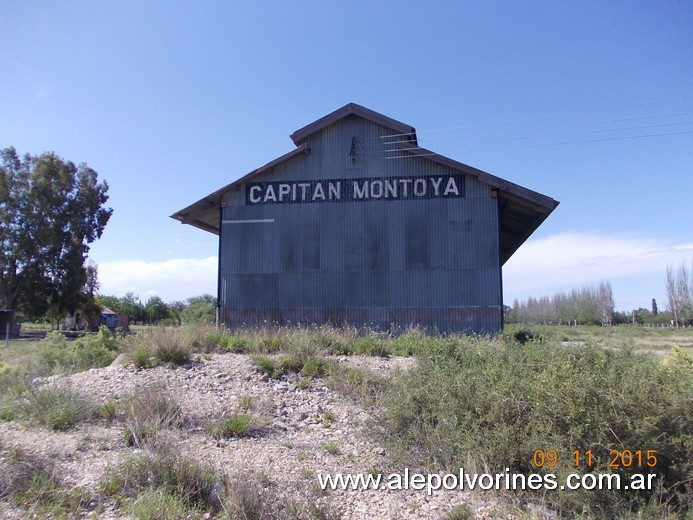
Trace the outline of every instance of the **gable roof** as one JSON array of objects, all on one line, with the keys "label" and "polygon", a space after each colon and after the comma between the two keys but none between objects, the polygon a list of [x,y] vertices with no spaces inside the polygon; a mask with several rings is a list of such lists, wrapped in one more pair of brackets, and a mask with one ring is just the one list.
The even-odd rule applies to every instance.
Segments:
[{"label": "gable roof", "polygon": [[339,109],[292,133],[290,137],[297,147],[304,143],[305,138],[338,121],[350,115],[355,115],[374,122],[391,129],[403,135],[405,140],[416,145],[416,131],[414,127],[410,126],[352,102]]},{"label": "gable roof", "polygon": [[400,133],[401,140],[397,144],[402,153],[428,160],[476,177],[496,190],[499,199],[500,219],[500,262],[502,266],[539,226],[560,203],[556,200],[480,170],[425,149],[418,146],[415,128],[354,103],[349,104],[297,130],[290,136],[297,148],[256,169],[170,216],[184,224],[189,224],[212,233],[219,234],[219,209],[225,193],[237,187],[280,164],[300,154],[310,155],[310,149],[306,143],[306,138],[326,127],[348,116],[353,115],[375,122]]}]

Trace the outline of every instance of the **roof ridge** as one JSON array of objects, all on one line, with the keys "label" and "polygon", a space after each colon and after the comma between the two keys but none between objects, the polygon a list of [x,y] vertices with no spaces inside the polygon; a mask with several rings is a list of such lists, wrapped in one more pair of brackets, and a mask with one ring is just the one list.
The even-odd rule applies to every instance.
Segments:
[{"label": "roof ridge", "polygon": [[297,130],[290,135],[290,137],[296,146],[300,146],[307,137],[336,122],[350,115],[355,115],[373,121],[403,134],[411,135],[410,142],[417,143],[416,130],[413,126],[411,126],[356,103],[351,102],[338,109]]}]

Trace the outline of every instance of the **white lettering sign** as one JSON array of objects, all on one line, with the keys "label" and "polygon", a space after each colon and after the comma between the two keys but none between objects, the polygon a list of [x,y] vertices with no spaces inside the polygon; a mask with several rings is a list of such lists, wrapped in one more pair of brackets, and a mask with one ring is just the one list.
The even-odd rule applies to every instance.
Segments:
[{"label": "white lettering sign", "polygon": [[289,203],[348,202],[374,200],[407,200],[464,197],[464,175],[438,175],[436,176],[400,177],[350,179],[333,179],[306,181],[280,181],[249,183],[246,184],[246,205]]}]

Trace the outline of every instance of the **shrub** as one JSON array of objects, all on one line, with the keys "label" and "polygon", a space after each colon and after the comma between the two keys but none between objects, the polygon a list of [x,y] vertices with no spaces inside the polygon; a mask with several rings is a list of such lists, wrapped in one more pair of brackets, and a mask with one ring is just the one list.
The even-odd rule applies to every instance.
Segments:
[{"label": "shrub", "polygon": [[232,437],[236,438],[245,437],[251,434],[252,428],[252,416],[249,414],[238,414],[240,415],[235,415],[215,425],[210,428],[210,434],[216,438],[225,438]]},{"label": "shrub", "polygon": [[68,341],[60,331],[52,331],[40,342],[42,348],[34,363],[33,372],[37,375],[43,375],[60,372],[72,372],[104,367],[111,364],[118,354],[118,340],[112,336],[109,330],[102,326],[97,334],[87,334],[73,341]]},{"label": "shrub", "polygon": [[312,381],[310,378],[299,378],[296,383],[296,387],[300,389],[306,389],[311,387]]},{"label": "shrub", "polygon": [[252,361],[255,366],[262,372],[273,378],[279,378],[288,373],[295,373],[307,378],[321,377],[332,373],[336,368],[336,363],[331,360],[327,360],[317,357],[305,352],[294,352],[285,355],[281,355],[275,359],[260,355],[253,356]]},{"label": "shrub", "polygon": [[266,356],[257,355],[252,357],[252,362],[260,371],[273,378],[278,375],[278,368],[274,360]]},{"label": "shrub", "polygon": [[471,520],[475,518],[475,514],[467,505],[456,506],[456,507],[446,514],[445,520]]},{"label": "shrub", "polygon": [[[520,328],[509,333],[509,339],[521,345],[524,345],[531,341],[536,342],[540,342],[544,340],[541,334],[532,330],[528,328]],[[508,337],[506,334],[504,337]]]},{"label": "shrub", "polygon": [[178,328],[161,328],[127,338],[123,344],[123,349],[135,366],[139,368],[148,368],[161,363],[172,365],[177,365],[189,362],[192,356],[194,340],[186,329]]},{"label": "shrub", "polygon": [[408,328],[405,332],[391,340],[390,347],[392,355],[403,356],[410,356],[427,352],[434,343],[443,340],[425,333],[422,329],[414,328]]},{"label": "shrub", "polygon": [[19,365],[12,365],[6,364],[0,361],[0,395],[4,395],[9,397],[21,394],[28,388],[25,380],[31,380],[30,367],[26,363]]},{"label": "shrub", "polygon": [[[461,337],[450,341],[441,341],[409,371],[396,376],[382,401],[387,411],[387,430],[396,446],[415,455],[412,463],[449,471],[458,471],[470,456],[481,467],[487,466],[490,472],[503,472],[506,467],[517,473],[555,472],[560,480],[568,472],[608,471],[609,449],[656,449],[659,460],[655,470],[667,491],[665,496],[654,496],[654,492],[634,490],[555,491],[549,506],[566,515],[585,510],[588,514],[613,515],[626,508],[637,509],[652,500],[683,504],[691,491],[693,435],[688,417],[693,416],[693,375],[672,377],[656,358],[628,350],[608,348],[568,348],[548,342],[528,342],[521,348],[500,342]],[[532,464],[535,449],[555,449],[566,467],[538,468]],[[574,450],[591,451],[599,464],[599,468],[570,467]],[[610,469],[628,479],[632,473],[647,472],[649,468],[618,467]]]},{"label": "shrub", "polygon": [[[118,354],[117,350],[109,348],[102,344],[101,338],[85,337],[75,341],[72,348],[73,362],[73,366],[78,370],[86,370],[90,368],[99,368],[108,366],[114,361]],[[111,335],[106,329],[106,334]]]},{"label": "shrub", "polygon": [[143,369],[152,367],[154,363],[153,364],[152,354],[149,348],[144,345],[140,345],[132,352],[131,357],[133,363],[137,368],[141,368]]},{"label": "shrub", "polygon": [[259,339],[256,349],[259,352],[270,354],[276,353],[282,350],[285,345],[283,338],[271,337]]},{"label": "shrub", "polygon": [[323,448],[326,453],[332,455],[336,455],[340,453],[340,446],[336,442],[330,441],[323,444]]},{"label": "shrub", "polygon": [[153,348],[152,349],[154,357],[159,362],[168,364],[177,365],[190,361],[192,353],[192,349],[188,339],[185,334],[181,329],[158,329],[153,332],[149,338]]},{"label": "shrub", "polygon": [[116,404],[112,401],[108,401],[99,408],[98,413],[102,418],[108,421],[111,421],[115,419],[117,414],[117,409]]},{"label": "shrub", "polygon": [[322,422],[324,427],[329,427],[334,423],[336,419],[336,415],[332,411],[328,410],[323,413],[323,420]]},{"label": "shrub", "polygon": [[287,355],[280,355],[276,360],[276,365],[279,372],[278,376],[288,373],[299,373],[308,361],[305,357],[298,353],[291,353]]},{"label": "shrub", "polygon": [[189,324],[179,329],[180,333],[186,338],[186,341],[193,351],[208,353],[220,348],[223,342],[225,337],[216,326],[199,322],[195,324]]},{"label": "shrub", "polygon": [[311,331],[306,331],[307,334],[310,334],[310,341],[319,350],[332,355],[351,355],[353,351],[352,341],[353,339],[347,330],[340,330],[327,326],[323,326]]},{"label": "shrub", "polygon": [[248,395],[242,395],[239,400],[239,404],[240,408],[246,410],[250,409],[253,404],[253,400],[252,396]]},{"label": "shrub", "polygon": [[23,495],[31,486],[33,481],[37,479],[48,480],[54,481],[53,468],[48,459],[40,457],[29,455],[19,450],[11,449],[1,454],[0,461],[0,498]]}]

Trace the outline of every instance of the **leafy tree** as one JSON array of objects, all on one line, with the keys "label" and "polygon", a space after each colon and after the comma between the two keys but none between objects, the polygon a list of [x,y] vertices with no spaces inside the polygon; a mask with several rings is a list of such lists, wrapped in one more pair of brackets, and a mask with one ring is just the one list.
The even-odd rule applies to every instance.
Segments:
[{"label": "leafy tree", "polygon": [[171,317],[178,325],[182,325],[182,313],[185,309],[187,307],[187,303],[184,301],[174,301],[166,303]]},{"label": "leafy tree", "polygon": [[632,319],[633,323],[637,323],[639,325],[644,325],[649,319],[651,315],[649,311],[643,308],[641,308],[632,311]]},{"label": "leafy tree", "polygon": [[90,243],[100,237],[112,213],[111,208],[103,208],[108,199],[108,186],[106,182],[99,183],[97,173],[85,164],[76,165],[50,152],[37,156],[26,155],[20,158],[14,148],[10,147],[0,152],[0,305],[13,309],[18,302],[28,314],[35,316],[49,312],[58,319],[67,312],[74,312],[88,300],[90,275],[93,289],[93,276],[85,265]]},{"label": "leafy tree", "polygon": [[138,322],[143,323],[145,320],[145,309],[138,296],[131,292],[129,292],[119,299],[119,307],[120,311],[130,316],[133,322],[137,323]]},{"label": "leafy tree", "polygon": [[212,307],[217,307],[217,298],[209,294],[202,294],[202,295],[191,297],[186,300],[188,305],[191,305],[195,303],[204,303]]},{"label": "leafy tree", "polygon": [[217,299],[211,295],[205,294],[204,295],[193,297],[187,299],[188,306],[181,312],[181,319],[183,323],[214,323],[216,320],[216,313]]},{"label": "leafy tree", "polygon": [[158,324],[159,322],[167,317],[169,313],[168,308],[166,304],[160,297],[156,296],[150,297],[145,305],[145,310],[146,314],[149,319],[149,324],[154,323]]},{"label": "leafy tree", "polygon": [[115,296],[99,295],[95,298],[100,306],[106,307],[115,312],[119,313],[128,314],[120,307],[120,299]]}]

